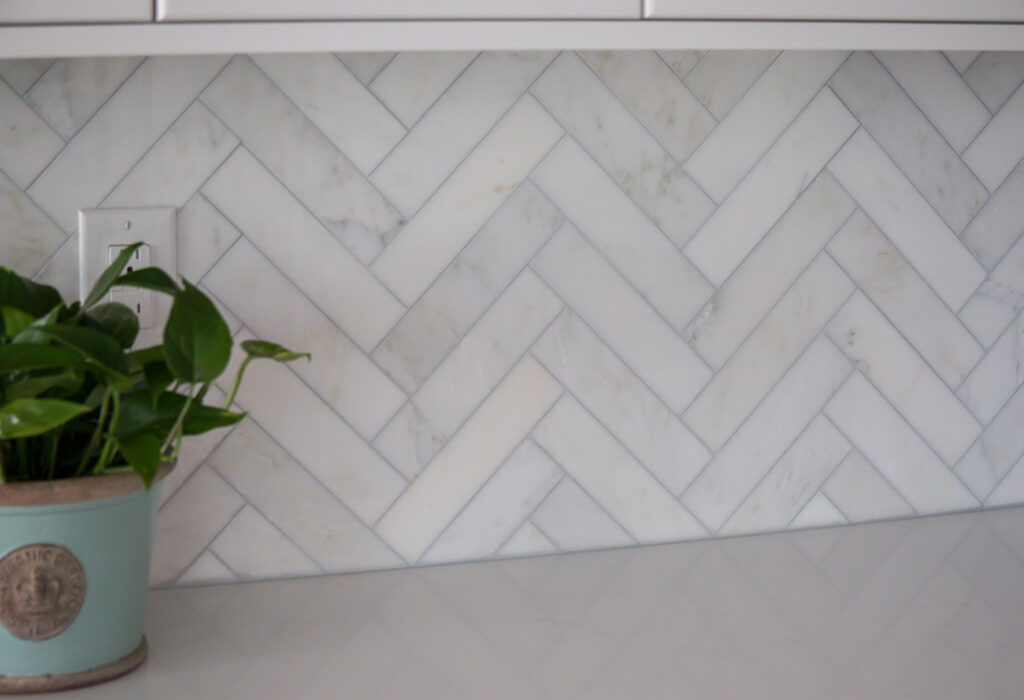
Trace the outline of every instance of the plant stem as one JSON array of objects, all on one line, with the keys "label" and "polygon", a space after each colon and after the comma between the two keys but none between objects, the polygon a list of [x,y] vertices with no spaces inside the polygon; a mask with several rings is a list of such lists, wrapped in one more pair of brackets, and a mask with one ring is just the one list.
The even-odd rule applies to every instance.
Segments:
[{"label": "plant stem", "polygon": [[53,480],[57,458],[59,442],[63,431],[63,427],[59,427],[56,431],[50,438],[50,451],[48,457],[48,479]]},{"label": "plant stem", "polygon": [[100,413],[96,427],[74,475],[76,477],[81,476],[85,471],[89,461],[99,441],[108,410],[113,388],[108,385],[101,404]]},{"label": "plant stem", "polygon": [[94,474],[100,474],[104,471],[116,452],[116,445],[115,430],[119,422],[120,404],[120,397],[119,392],[115,391],[111,393],[113,409],[112,409],[108,432],[104,441],[104,445],[98,462],[93,471]]},{"label": "plant stem", "polygon": [[195,384],[190,384],[186,401],[173,427],[161,447],[160,451],[161,455],[165,454],[175,439],[177,431],[179,430],[187,413],[191,406],[193,399],[193,393],[195,388]]},{"label": "plant stem", "polygon": [[239,389],[243,374],[248,365],[254,358],[251,355],[246,357],[246,358],[239,367],[237,374],[232,387],[227,397],[223,406],[223,410],[229,410],[234,401],[236,395]]}]

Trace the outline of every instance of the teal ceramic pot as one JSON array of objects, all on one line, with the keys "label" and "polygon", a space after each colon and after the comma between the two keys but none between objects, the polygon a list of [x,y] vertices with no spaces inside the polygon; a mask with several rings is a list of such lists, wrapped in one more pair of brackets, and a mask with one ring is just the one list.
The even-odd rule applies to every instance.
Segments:
[{"label": "teal ceramic pot", "polygon": [[49,691],[96,683],[122,675],[144,662],[146,652],[143,628],[153,530],[159,483],[147,492],[138,476],[125,473],[59,481],[0,485],[0,693]]}]

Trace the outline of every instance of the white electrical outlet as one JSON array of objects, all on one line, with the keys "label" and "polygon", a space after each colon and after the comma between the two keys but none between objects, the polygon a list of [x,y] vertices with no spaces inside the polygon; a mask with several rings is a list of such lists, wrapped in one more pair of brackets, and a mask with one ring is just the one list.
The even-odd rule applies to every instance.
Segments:
[{"label": "white electrical outlet", "polygon": [[[161,268],[173,278],[177,278],[177,250],[175,209],[167,207],[83,210],[79,211],[79,244],[80,296],[84,299],[102,273],[124,248],[136,242],[143,243],[130,260],[125,271],[153,266]],[[134,347],[145,347],[162,342],[161,332],[170,309],[170,299],[166,295],[140,289],[120,287],[112,290],[106,300],[124,303],[140,317],[140,332]]]}]

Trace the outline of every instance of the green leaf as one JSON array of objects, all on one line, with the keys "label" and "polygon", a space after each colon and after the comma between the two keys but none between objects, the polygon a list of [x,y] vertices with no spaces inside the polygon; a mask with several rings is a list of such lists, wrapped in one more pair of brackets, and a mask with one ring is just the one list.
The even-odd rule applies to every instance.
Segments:
[{"label": "green leaf", "polygon": [[[127,439],[143,432],[150,433],[162,438],[170,432],[187,399],[182,395],[171,392],[163,392],[154,406],[146,392],[133,392],[122,397],[120,411],[120,419],[115,432],[120,439]],[[201,434],[214,429],[233,425],[244,418],[246,414],[236,413],[196,403],[192,403],[182,425],[182,432],[186,435]]]},{"label": "green leaf", "polygon": [[56,399],[18,399],[0,407],[0,438],[9,439],[29,437],[45,433],[92,409],[77,403]]},{"label": "green leaf", "polygon": [[132,372],[136,371],[153,362],[164,362],[165,355],[163,345],[158,345],[129,352],[126,357]]},{"label": "green leaf", "polygon": [[143,369],[146,382],[146,387],[153,405],[156,405],[159,398],[175,380],[174,376],[167,365],[162,359],[145,365]]},{"label": "green leaf", "polygon": [[100,373],[122,391],[131,385],[131,380],[126,376],[128,372],[128,364],[122,349],[113,338],[94,328],[60,325],[26,329],[23,333],[30,331],[40,333],[55,340],[62,345],[77,353],[88,362],[90,368]]},{"label": "green leaf", "polygon": [[161,445],[159,439],[151,433],[143,433],[126,440],[118,440],[118,446],[122,454],[132,468],[143,480],[147,489],[151,486],[159,470],[162,458],[160,449]]},{"label": "green leaf", "polygon": [[116,340],[122,348],[127,349],[134,343],[139,331],[139,319],[126,305],[116,302],[111,302],[95,306],[85,317],[96,325],[99,329]]},{"label": "green leaf", "polygon": [[137,248],[141,246],[142,242],[137,242],[125,248],[104,272],[100,275],[92,289],[82,303],[82,309],[87,310],[101,300],[109,291]]},{"label": "green leaf", "polygon": [[62,299],[56,289],[47,285],[42,285],[20,276],[7,268],[0,267],[0,305],[10,306],[29,313],[35,317],[41,316],[57,306],[63,306]]},{"label": "green leaf", "polygon": [[307,353],[294,352],[272,342],[260,340],[246,340],[241,343],[242,349],[250,356],[254,358],[268,358],[280,362],[288,362],[305,357],[311,360],[311,355]]},{"label": "green leaf", "polygon": [[215,429],[234,425],[246,417],[246,413],[237,413],[214,407],[194,404],[190,409],[182,425],[182,432],[186,435],[198,435]]},{"label": "green leaf", "polygon": [[133,271],[117,278],[112,286],[125,286],[149,289],[174,296],[181,291],[180,287],[175,283],[173,279],[162,270],[154,266]]},{"label": "green leaf", "polygon": [[12,306],[2,306],[0,309],[0,318],[3,324],[3,334],[7,337],[13,337],[32,324],[37,319],[27,312]]},{"label": "green leaf", "polygon": [[176,377],[186,382],[203,383],[212,381],[223,372],[230,358],[232,341],[228,327],[211,301],[198,289],[186,281],[184,290],[175,297],[164,332],[163,339],[167,364]]},{"label": "green leaf", "polygon": [[43,369],[64,368],[85,369],[85,362],[80,354],[66,348],[57,346],[42,346],[23,344],[5,344],[0,346],[0,374],[6,374],[17,371],[30,371]]},{"label": "green leaf", "polygon": [[37,377],[32,377],[12,382],[3,389],[7,401],[24,398],[33,398],[50,389],[58,387],[71,388],[77,387],[81,381],[81,377],[73,371],[66,371],[55,374]]}]

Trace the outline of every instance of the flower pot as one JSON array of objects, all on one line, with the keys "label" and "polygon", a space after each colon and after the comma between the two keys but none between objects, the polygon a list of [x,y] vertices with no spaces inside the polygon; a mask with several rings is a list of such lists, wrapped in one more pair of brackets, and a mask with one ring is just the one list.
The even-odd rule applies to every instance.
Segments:
[{"label": "flower pot", "polygon": [[66,480],[0,485],[0,694],[50,691],[93,684],[120,676],[141,664],[147,655],[143,629],[153,527],[159,484],[147,491],[135,473],[120,473]]}]

